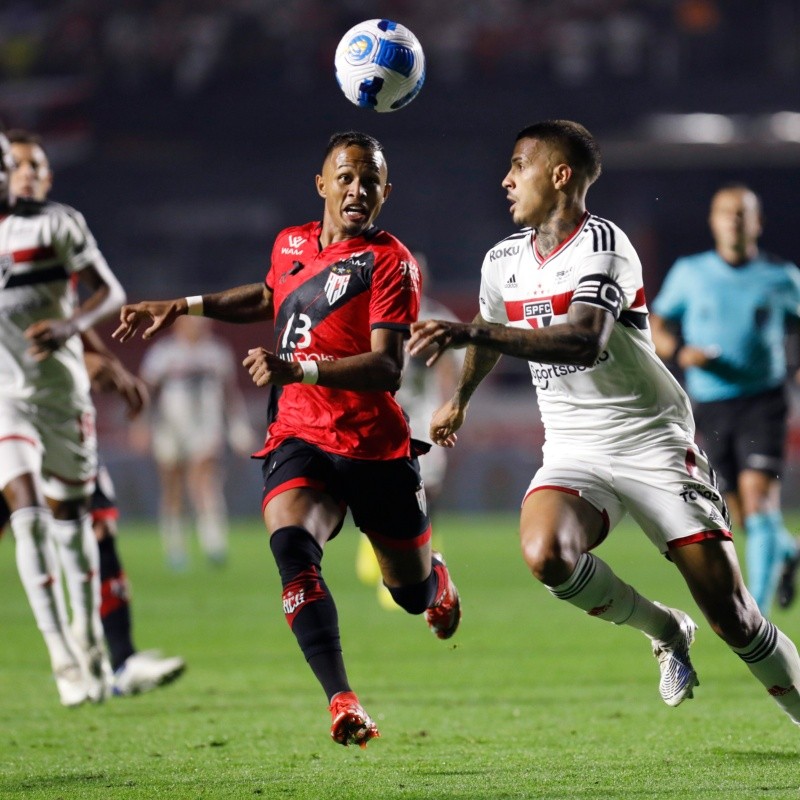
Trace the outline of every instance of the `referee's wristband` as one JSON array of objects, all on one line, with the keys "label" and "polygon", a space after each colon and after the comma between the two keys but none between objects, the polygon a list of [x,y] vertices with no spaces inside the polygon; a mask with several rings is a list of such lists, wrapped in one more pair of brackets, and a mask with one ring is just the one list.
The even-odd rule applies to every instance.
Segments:
[{"label": "referee's wristband", "polygon": [[193,316],[203,316],[204,310],[203,297],[199,295],[197,296],[188,296],[185,298],[187,303],[187,314]]},{"label": "referee's wristband", "polygon": [[304,384],[314,385],[317,384],[319,373],[318,361],[314,360],[298,361],[303,373],[303,376],[300,382]]}]

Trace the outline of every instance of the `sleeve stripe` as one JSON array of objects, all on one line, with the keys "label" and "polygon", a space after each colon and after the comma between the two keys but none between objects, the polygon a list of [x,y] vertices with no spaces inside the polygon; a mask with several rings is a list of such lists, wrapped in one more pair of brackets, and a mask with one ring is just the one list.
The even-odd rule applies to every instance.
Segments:
[{"label": "sleeve stripe", "polygon": [[591,231],[593,239],[593,252],[615,252],[616,248],[614,228],[605,220],[592,216],[586,227]]}]

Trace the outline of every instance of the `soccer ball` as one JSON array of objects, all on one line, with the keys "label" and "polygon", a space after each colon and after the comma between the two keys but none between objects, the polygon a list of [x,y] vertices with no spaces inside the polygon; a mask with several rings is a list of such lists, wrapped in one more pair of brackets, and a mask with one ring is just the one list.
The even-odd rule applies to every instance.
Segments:
[{"label": "soccer ball", "polygon": [[415,35],[403,25],[386,19],[372,19],[355,25],[340,39],[335,56],[336,78],[346,98],[359,107],[382,112],[396,111],[410,103],[419,92],[425,80],[425,57],[421,46]]}]

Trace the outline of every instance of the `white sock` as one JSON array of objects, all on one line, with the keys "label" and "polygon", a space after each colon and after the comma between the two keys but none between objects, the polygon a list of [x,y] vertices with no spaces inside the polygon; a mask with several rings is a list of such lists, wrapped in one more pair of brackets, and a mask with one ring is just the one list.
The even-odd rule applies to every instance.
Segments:
[{"label": "white sock", "polygon": [[556,598],[564,600],[594,616],[619,625],[627,625],[641,631],[651,638],[668,640],[677,630],[677,622],[670,613],[642,596],[631,586],[620,580],[606,563],[590,553],[581,556],[572,575],[561,585],[547,588]]},{"label": "white sock", "polygon": [[800,684],[800,658],[795,644],[770,622],[765,617],[754,639],[744,648],[731,648],[746,664],[755,677],[765,686],[768,692],[796,724],[800,725],[800,694],[797,689]]},{"label": "white sock", "polygon": [[228,544],[228,536],[227,515],[224,509],[213,509],[201,512],[197,515],[197,527],[199,540],[204,553],[210,558],[224,559],[227,554]]},{"label": "white sock", "polygon": [[178,514],[164,513],[160,516],[159,524],[163,547],[168,560],[174,565],[183,565],[187,560],[186,538],[182,515]]},{"label": "white sock", "polygon": [[66,610],[57,557],[50,535],[52,516],[48,509],[37,507],[26,507],[11,514],[9,522],[15,538],[15,552],[18,571],[38,627],[41,631],[50,655],[51,663],[54,669],[75,662],[68,626]]},{"label": "white sock", "polygon": [[81,646],[87,648],[104,643],[103,632],[100,610],[99,550],[89,515],[85,515],[76,520],[54,520],[52,528],[69,595],[72,618],[72,631]]}]

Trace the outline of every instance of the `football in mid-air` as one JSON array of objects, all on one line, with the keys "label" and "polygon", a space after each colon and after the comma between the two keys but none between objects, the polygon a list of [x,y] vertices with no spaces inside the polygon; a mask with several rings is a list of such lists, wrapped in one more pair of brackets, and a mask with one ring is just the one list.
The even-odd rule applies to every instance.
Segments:
[{"label": "football in mid-air", "polygon": [[382,112],[394,111],[407,105],[417,96],[425,81],[425,58],[423,50],[416,36],[404,25],[385,19],[374,19],[362,22],[351,28],[340,40],[335,55],[336,78],[346,98],[359,107]]}]

